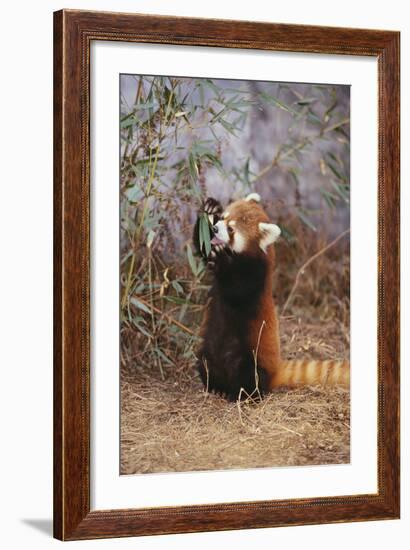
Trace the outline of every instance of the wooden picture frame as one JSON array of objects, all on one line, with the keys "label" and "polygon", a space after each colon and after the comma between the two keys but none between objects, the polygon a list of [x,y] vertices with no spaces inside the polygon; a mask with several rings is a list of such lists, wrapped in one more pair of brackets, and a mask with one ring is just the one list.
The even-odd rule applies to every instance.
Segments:
[{"label": "wooden picture frame", "polygon": [[[399,106],[399,32],[386,31],[166,17],[144,15],[64,10],[54,13],[54,438],[54,537],[64,540],[251,528],[398,518],[400,506],[399,445]],[[378,206],[378,493],[316,498],[138,509],[90,510],[90,209],[89,205],[90,175],[89,111],[90,107],[90,46],[93,40],[120,41],[331,54],[342,54],[376,57],[378,62],[379,117]]]}]

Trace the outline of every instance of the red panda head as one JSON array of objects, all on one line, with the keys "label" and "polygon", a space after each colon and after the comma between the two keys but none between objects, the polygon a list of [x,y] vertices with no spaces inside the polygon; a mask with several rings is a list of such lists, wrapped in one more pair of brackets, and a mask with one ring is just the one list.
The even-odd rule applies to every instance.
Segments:
[{"label": "red panda head", "polygon": [[222,219],[219,220],[214,227],[215,235],[211,242],[223,244],[230,247],[234,252],[253,254],[268,253],[268,247],[276,241],[281,232],[280,228],[276,225],[270,222],[266,213],[260,204],[260,196],[256,193],[252,193],[244,199],[238,200],[230,204],[222,215]]}]

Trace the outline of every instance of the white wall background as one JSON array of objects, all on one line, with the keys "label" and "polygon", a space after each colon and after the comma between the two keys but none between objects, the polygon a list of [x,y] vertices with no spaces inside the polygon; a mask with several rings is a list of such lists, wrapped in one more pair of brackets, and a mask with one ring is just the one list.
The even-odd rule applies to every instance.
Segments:
[{"label": "white wall background", "polygon": [[[409,161],[404,155],[409,149],[410,125],[409,110],[410,22],[406,0],[359,2],[351,0],[335,3],[324,0],[273,2],[262,0],[227,2],[209,0],[205,3],[186,0],[110,0],[21,2],[10,0],[2,5],[0,111],[0,222],[1,226],[0,317],[1,412],[0,493],[0,538],[2,547],[9,549],[29,547],[34,550],[47,548],[60,543],[51,538],[52,488],[52,11],[62,8],[73,8],[223,18],[390,29],[402,31],[402,176],[403,310],[409,294],[405,280],[409,275],[409,189]],[[375,550],[391,547],[399,550],[407,548],[410,534],[409,439],[405,434],[409,418],[407,362],[408,348],[405,343],[407,324],[403,315],[402,399],[402,488],[402,520],[396,521],[256,530],[71,543],[77,548],[110,548],[125,547],[181,549],[231,545],[237,549],[258,545],[282,547],[292,550],[300,547],[338,550],[365,544]]]}]

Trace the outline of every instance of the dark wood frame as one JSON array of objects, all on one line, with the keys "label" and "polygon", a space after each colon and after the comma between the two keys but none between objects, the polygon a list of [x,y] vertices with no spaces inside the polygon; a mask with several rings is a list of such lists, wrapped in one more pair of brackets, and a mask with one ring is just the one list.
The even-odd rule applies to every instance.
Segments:
[{"label": "dark wood frame", "polygon": [[[64,10],[54,13],[54,359],[54,536],[64,540],[279,526],[398,518],[400,505],[399,480],[399,129],[399,50],[400,36],[398,32],[233,21],[164,17],[144,15]],[[89,199],[90,188],[89,105],[90,44],[92,40],[103,40],[319,53],[373,56],[378,59],[379,116],[378,211],[378,493],[335,497],[139,509],[90,511],[90,465],[89,433],[90,429],[89,310],[89,226],[90,222]]]}]

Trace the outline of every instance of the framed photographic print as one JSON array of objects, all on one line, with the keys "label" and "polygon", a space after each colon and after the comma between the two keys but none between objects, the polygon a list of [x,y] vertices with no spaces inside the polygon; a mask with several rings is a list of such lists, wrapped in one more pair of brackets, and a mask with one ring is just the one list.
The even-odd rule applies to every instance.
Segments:
[{"label": "framed photographic print", "polygon": [[63,540],[399,518],[399,36],[398,32],[63,10],[54,14],[54,238],[54,536]]}]

